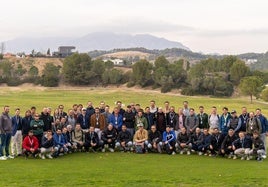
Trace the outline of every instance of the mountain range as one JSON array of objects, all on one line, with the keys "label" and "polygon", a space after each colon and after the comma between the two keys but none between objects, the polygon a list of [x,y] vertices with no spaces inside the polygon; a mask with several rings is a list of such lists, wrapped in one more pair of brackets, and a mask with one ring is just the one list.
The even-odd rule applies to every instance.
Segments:
[{"label": "mountain range", "polygon": [[147,34],[139,34],[135,35],[125,34],[118,34],[107,32],[95,32],[82,37],[50,37],[38,38],[24,37],[18,38],[4,42],[6,47],[6,52],[13,52],[11,53],[23,52],[30,53],[34,49],[35,51],[46,52],[49,47],[53,51],[57,51],[59,46],[75,46],[77,51],[82,52],[86,52],[94,50],[109,50],[121,48],[125,48],[142,47],[148,49],[158,49],[175,48],[184,49],[190,51],[190,49],[179,42],[173,41]]}]

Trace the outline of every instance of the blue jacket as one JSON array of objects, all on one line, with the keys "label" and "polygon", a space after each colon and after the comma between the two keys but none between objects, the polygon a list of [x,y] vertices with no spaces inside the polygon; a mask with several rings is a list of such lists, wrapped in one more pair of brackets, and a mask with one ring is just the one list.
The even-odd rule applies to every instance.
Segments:
[{"label": "blue jacket", "polygon": [[80,114],[77,119],[77,123],[79,123],[80,124],[82,129],[88,129],[89,127],[89,122],[90,124],[89,117],[87,115],[83,116],[84,115]]},{"label": "blue jacket", "polygon": [[173,142],[171,141],[176,141],[176,136],[174,131],[170,131],[169,133],[166,131],[164,131],[163,134],[163,142],[168,141],[168,143]]},{"label": "blue jacket", "polygon": [[228,134],[228,128],[229,130],[228,126],[229,127],[231,115],[229,113],[225,114],[227,115],[225,119],[224,115],[221,115],[220,120],[219,118],[219,123],[220,131],[223,132],[221,133],[225,135]]},{"label": "blue jacket", "polygon": [[108,122],[109,124],[112,123],[115,129],[119,130],[120,132],[123,124],[123,118],[121,114],[118,114],[117,122],[115,116],[114,114],[113,114],[109,116]]},{"label": "blue jacket", "polygon": [[22,117],[18,116],[18,118],[15,116],[13,116],[12,119],[12,136],[14,136],[16,134],[17,130],[22,130]]},{"label": "blue jacket", "polygon": [[208,147],[211,143],[212,137],[209,133],[208,135],[203,134],[203,140],[202,144],[204,147]]},{"label": "blue jacket", "polygon": [[66,144],[67,142],[65,138],[62,134],[60,135],[59,135],[55,133],[53,136],[55,146],[62,146]]},{"label": "blue jacket", "polygon": [[264,133],[268,132],[268,125],[267,118],[265,116],[261,115],[257,116],[257,117],[260,121],[261,122],[262,132],[260,133]]},{"label": "blue jacket", "polygon": [[155,114],[153,113],[148,113],[150,114],[145,113],[144,116],[147,120],[148,126],[149,127],[145,130],[150,130],[152,125],[154,125],[154,120]]},{"label": "blue jacket", "polygon": [[249,138],[246,137],[242,140],[239,138],[233,142],[233,144],[235,147],[235,149],[242,148],[252,148],[252,140]]}]

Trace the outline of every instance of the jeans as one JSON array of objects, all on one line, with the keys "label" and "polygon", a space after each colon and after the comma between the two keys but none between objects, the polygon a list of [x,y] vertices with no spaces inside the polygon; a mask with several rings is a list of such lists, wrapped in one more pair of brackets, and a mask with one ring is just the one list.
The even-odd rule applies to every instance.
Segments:
[{"label": "jeans", "polygon": [[8,156],[9,156],[9,147],[11,139],[11,133],[8,133],[4,134],[0,134],[1,143],[0,146],[0,156],[4,156],[4,149],[5,151],[5,155]]}]

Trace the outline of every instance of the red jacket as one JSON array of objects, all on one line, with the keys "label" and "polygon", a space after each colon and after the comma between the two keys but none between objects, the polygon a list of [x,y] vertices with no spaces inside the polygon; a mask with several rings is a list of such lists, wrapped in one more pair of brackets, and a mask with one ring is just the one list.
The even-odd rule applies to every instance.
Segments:
[{"label": "red jacket", "polygon": [[39,148],[39,144],[38,140],[34,135],[31,139],[29,136],[26,136],[23,141],[23,146],[22,144],[23,149],[27,149],[25,150],[30,151],[31,148],[35,148],[33,149],[36,150]]}]

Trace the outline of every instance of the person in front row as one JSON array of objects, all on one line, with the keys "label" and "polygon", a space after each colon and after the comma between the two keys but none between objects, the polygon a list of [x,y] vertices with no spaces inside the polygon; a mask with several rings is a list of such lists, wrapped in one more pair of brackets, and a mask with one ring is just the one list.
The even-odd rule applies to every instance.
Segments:
[{"label": "person in front row", "polygon": [[138,123],[137,125],[138,129],[135,134],[133,140],[135,147],[136,153],[142,153],[146,152],[148,143],[148,134],[147,130],[144,129],[144,124],[142,123]]},{"label": "person in front row", "polygon": [[117,138],[117,131],[113,125],[114,124],[109,124],[107,128],[102,132],[101,139],[103,141],[102,146],[102,152],[105,152],[105,148],[108,147],[110,152],[114,152],[115,144],[115,142]]},{"label": "person in front row", "polygon": [[246,137],[244,132],[240,131],[242,132],[239,132],[239,138],[233,142],[233,145],[234,155],[233,159],[237,159],[237,156],[241,156],[241,160],[245,160],[246,156],[248,161],[249,159],[249,152],[252,147],[252,142],[250,138]]},{"label": "person in front row", "polygon": [[160,153],[162,152],[162,136],[160,132],[156,129],[156,125],[152,125],[151,128],[151,129],[148,134],[148,149],[150,149],[152,151],[156,151]]},{"label": "person in front row", "polygon": [[119,132],[116,144],[116,147],[120,149],[120,151],[124,151],[124,152],[132,150],[132,146],[133,146],[131,133],[127,130],[127,128],[125,124],[123,124],[122,126],[122,130],[123,131]]},{"label": "person in front row", "polygon": [[29,155],[33,156],[35,158],[39,152],[39,142],[37,138],[33,135],[33,130],[31,130],[28,132],[28,136],[27,136],[24,138],[22,148],[23,146],[23,153],[27,159],[29,156]]},{"label": "person in front row", "polygon": [[100,142],[99,137],[93,126],[91,126],[89,130],[90,131],[86,133],[85,136],[85,151],[88,152],[89,150],[90,147],[93,152],[94,152],[98,151],[97,150],[100,146]]},{"label": "person in front row", "polygon": [[175,133],[168,124],[166,127],[166,130],[163,134],[163,145],[165,150],[167,154],[171,154],[174,155],[176,154],[175,151],[176,138]]},{"label": "person in front row", "polygon": [[46,156],[48,158],[51,159],[53,158],[52,155],[54,151],[54,140],[52,135],[52,131],[51,130],[47,130],[46,134],[43,135],[42,140],[40,152],[41,152],[41,159],[45,159]]},{"label": "person in front row", "polygon": [[82,150],[82,149],[84,145],[84,132],[81,127],[80,123],[76,123],[75,129],[71,132],[72,136],[71,137],[72,143],[74,147],[74,148],[77,152],[77,150]]},{"label": "person in front row", "polygon": [[182,129],[181,127],[181,132],[178,134],[176,147],[178,147],[180,151],[180,154],[183,154],[185,150],[186,152],[187,150],[187,155],[189,155],[192,153],[190,152],[192,147],[191,139],[191,135],[189,131],[189,135],[186,131],[186,129],[184,126]]},{"label": "person in front row", "polygon": [[250,150],[249,153],[250,156],[256,156],[256,160],[261,161],[265,158],[266,158],[266,153],[264,143],[261,139],[258,131],[254,131],[253,134],[252,141],[253,145],[253,149]]}]

